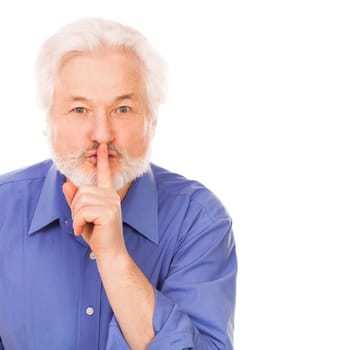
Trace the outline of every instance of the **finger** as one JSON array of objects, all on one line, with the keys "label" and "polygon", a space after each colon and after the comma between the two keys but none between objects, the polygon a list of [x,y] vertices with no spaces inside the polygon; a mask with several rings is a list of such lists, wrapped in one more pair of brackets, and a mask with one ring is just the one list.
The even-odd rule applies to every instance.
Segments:
[{"label": "finger", "polygon": [[73,228],[74,234],[77,236],[82,235],[85,237],[83,238],[88,238],[92,231],[94,227],[96,221],[98,217],[98,208],[94,207],[91,207],[87,208],[82,208],[77,211],[74,216],[73,224]]},{"label": "finger", "polygon": [[71,206],[73,199],[78,189],[72,182],[68,181],[65,183],[64,183],[63,187],[62,187],[64,195],[66,199],[69,206]]},{"label": "finger", "polygon": [[86,232],[87,234],[92,230],[93,224],[86,221],[83,217],[77,216],[74,218],[73,225],[73,230],[75,235],[78,236],[82,235]]},{"label": "finger", "polygon": [[107,144],[103,143],[101,143],[98,148],[97,151],[97,187],[102,188],[113,188],[112,181],[112,174],[109,162]]}]

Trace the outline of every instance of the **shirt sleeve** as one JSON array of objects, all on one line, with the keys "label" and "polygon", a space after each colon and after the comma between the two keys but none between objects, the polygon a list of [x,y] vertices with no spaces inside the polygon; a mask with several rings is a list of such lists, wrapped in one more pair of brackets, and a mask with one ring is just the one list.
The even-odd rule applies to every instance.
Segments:
[{"label": "shirt sleeve", "polygon": [[[179,249],[174,259],[171,270],[160,289],[154,289],[156,300],[153,322],[156,336],[149,346],[148,350],[210,350],[216,349],[225,350],[233,350],[233,318],[234,314],[237,264],[236,253],[230,219],[216,221],[198,234],[189,234]],[[114,317],[110,323],[108,340],[106,350],[117,349],[129,350],[129,348]]]},{"label": "shirt sleeve", "polygon": [[[233,350],[233,335],[236,283],[237,261],[231,219],[227,216],[214,219],[207,215],[200,215],[195,219],[191,218],[183,224],[185,228],[176,248],[169,271],[166,276],[154,290],[156,299],[153,321],[155,337],[148,347],[149,350],[210,350]],[[113,318],[110,324],[106,350],[111,350],[116,348],[125,350],[129,349],[116,320]]]},{"label": "shirt sleeve", "polygon": [[233,349],[233,323],[235,300],[237,262],[231,222],[229,218],[203,220],[203,218],[187,232],[184,240],[179,246],[172,264],[171,270],[160,289],[155,289],[156,299],[154,318],[154,327],[156,335],[148,349],[153,350],[167,349],[172,350],[197,349],[202,350],[211,349]]}]

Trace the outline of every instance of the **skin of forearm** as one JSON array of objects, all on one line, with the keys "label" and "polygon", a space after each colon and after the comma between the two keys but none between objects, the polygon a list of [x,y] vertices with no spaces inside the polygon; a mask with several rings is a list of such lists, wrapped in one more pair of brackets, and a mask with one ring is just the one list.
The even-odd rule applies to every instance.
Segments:
[{"label": "skin of forearm", "polygon": [[107,257],[98,257],[97,262],[99,271],[106,293],[115,316],[117,319],[125,339],[132,350],[145,350],[154,337],[153,318],[155,299],[154,291],[152,286],[133,260],[127,253],[119,256]]}]

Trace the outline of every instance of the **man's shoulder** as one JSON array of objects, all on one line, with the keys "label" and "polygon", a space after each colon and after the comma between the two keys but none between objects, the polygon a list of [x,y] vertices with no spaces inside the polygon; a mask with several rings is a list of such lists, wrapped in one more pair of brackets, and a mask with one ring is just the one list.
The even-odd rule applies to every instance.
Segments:
[{"label": "man's shoulder", "polygon": [[181,200],[184,206],[186,206],[186,202],[190,205],[194,205],[198,208],[202,208],[211,211],[213,215],[222,216],[227,216],[228,214],[222,202],[213,192],[200,182],[196,180],[192,180],[180,174],[167,170],[152,163],[152,171],[154,175],[157,187],[159,197],[166,197],[166,200],[170,202],[176,198]]},{"label": "man's shoulder", "polygon": [[192,180],[180,174],[166,169],[152,163],[152,170],[157,186],[158,191],[164,191],[169,193],[173,193],[179,195],[188,195],[192,196],[199,191],[207,192],[208,190],[205,186],[196,180]]},{"label": "man's shoulder", "polygon": [[52,160],[46,160],[41,162],[25,167],[0,175],[0,186],[17,182],[23,182],[30,181],[36,179],[44,178],[52,165]]}]

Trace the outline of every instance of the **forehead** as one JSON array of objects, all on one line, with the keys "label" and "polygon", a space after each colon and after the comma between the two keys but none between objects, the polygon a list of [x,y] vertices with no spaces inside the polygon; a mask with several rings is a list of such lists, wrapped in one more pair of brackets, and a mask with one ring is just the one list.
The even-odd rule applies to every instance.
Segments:
[{"label": "forehead", "polygon": [[110,90],[114,90],[113,94],[118,94],[131,93],[140,94],[145,92],[144,67],[142,62],[135,53],[127,49],[121,48],[106,48],[104,47],[92,52],[73,52],[65,56],[61,63],[57,72],[55,87],[56,93],[58,89],[61,93],[86,95],[105,93]]}]

